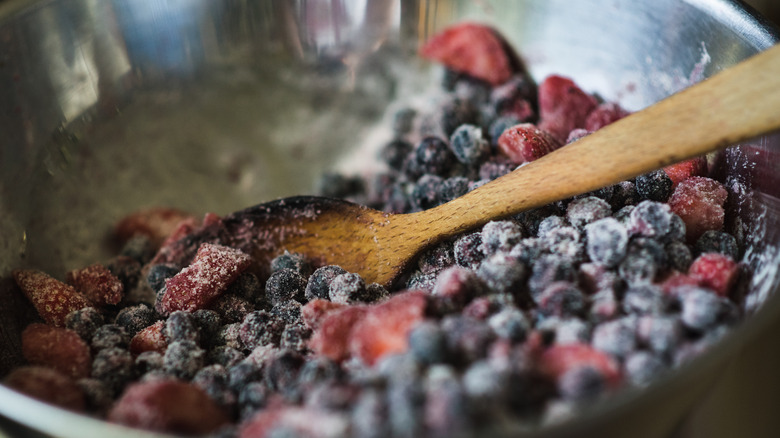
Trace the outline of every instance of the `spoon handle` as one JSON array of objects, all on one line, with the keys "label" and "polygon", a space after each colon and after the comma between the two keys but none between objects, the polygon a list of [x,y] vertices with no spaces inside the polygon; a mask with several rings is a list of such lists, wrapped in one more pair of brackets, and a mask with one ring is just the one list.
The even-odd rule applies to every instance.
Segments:
[{"label": "spoon handle", "polygon": [[780,45],[777,45],[700,83],[603,128],[598,131],[524,166],[453,201],[421,213],[420,221],[430,218],[428,225],[444,237],[482,224],[491,219],[504,217],[558,200],[613,184],[683,160],[708,153],[780,128]]}]

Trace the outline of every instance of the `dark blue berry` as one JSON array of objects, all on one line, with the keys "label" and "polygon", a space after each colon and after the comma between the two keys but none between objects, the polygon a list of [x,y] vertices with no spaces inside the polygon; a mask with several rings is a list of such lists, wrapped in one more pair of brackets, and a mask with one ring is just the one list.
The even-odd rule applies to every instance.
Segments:
[{"label": "dark blue berry", "polygon": [[364,301],[368,303],[372,303],[380,301],[385,299],[390,296],[390,292],[384,286],[378,283],[372,283],[367,285],[365,290]]},{"label": "dark blue berry", "polygon": [[467,363],[473,362],[486,357],[490,345],[496,336],[494,332],[486,322],[463,316],[454,315],[446,317],[442,320],[442,328],[447,338],[448,349],[459,359]]},{"label": "dark blue berry", "polygon": [[301,318],[301,310],[302,306],[298,301],[290,300],[292,301],[283,302],[275,305],[271,308],[270,312],[273,317],[282,324],[293,324],[302,323]]},{"label": "dark blue berry", "polygon": [[287,324],[280,337],[280,348],[301,352],[307,350],[307,342],[313,332],[302,323],[294,323],[292,324]]},{"label": "dark blue berry", "polygon": [[363,180],[359,177],[355,176],[347,176],[339,173],[327,172],[320,177],[317,186],[317,192],[322,196],[334,198],[344,198],[363,193],[365,189]]},{"label": "dark blue berry", "polygon": [[66,317],[65,323],[67,328],[76,332],[83,339],[89,341],[91,340],[98,328],[104,324],[104,319],[102,314],[96,309],[92,307],[88,307],[70,312]]},{"label": "dark blue berry", "polygon": [[429,209],[441,204],[440,189],[444,179],[436,175],[426,174],[421,177],[414,186],[410,195],[410,200],[413,211],[420,211]]},{"label": "dark blue berry", "polygon": [[271,396],[270,392],[263,383],[255,381],[240,385],[238,389],[238,401],[240,412],[241,419],[247,419],[253,414],[266,406]]},{"label": "dark blue berry", "polygon": [[713,230],[707,230],[696,242],[696,249],[699,254],[706,253],[719,253],[724,254],[730,257],[734,260],[737,260],[739,255],[739,248],[735,237],[730,234],[721,231]]},{"label": "dark blue berry", "polygon": [[671,230],[672,219],[674,215],[668,205],[660,202],[652,201],[641,201],[630,213],[627,226],[632,235],[637,235],[654,238],[661,238],[667,235]]},{"label": "dark blue berry", "polygon": [[716,324],[722,308],[721,299],[711,291],[701,288],[692,287],[687,289],[682,295],[680,299],[681,303],[681,320],[686,327],[698,332],[702,332]]},{"label": "dark blue berry", "polygon": [[633,238],[629,243],[626,256],[620,264],[618,270],[621,277],[629,284],[652,282],[657,275],[665,269],[668,263],[664,247],[657,240],[646,238]]},{"label": "dark blue berry", "polygon": [[156,251],[155,246],[147,236],[137,235],[128,240],[124,245],[120,251],[119,256],[127,257],[132,259],[142,265],[147,263],[154,255]]},{"label": "dark blue berry", "polygon": [[139,354],[135,359],[134,364],[135,374],[140,376],[153,371],[159,371],[163,369],[164,363],[162,354],[156,351],[146,351]]},{"label": "dark blue berry", "polygon": [[639,318],[637,325],[637,335],[640,342],[646,345],[649,350],[667,357],[672,354],[683,340],[684,332],[682,324],[678,316],[657,316],[649,315]]},{"label": "dark blue berry", "polygon": [[235,407],[237,401],[235,393],[231,390],[229,386],[227,370],[221,365],[209,365],[198,371],[192,379],[192,384],[202,390],[213,400],[220,406],[228,412],[232,411]]},{"label": "dark blue berry", "polygon": [[206,352],[202,349],[193,341],[185,340],[171,342],[166,349],[163,360],[165,372],[176,377],[187,380],[191,379],[206,363]]},{"label": "dark blue berry", "polygon": [[499,251],[509,252],[524,237],[522,227],[516,222],[508,220],[502,220],[500,221],[491,221],[484,225],[481,232],[482,242],[482,252],[489,256]]},{"label": "dark blue berry", "polygon": [[443,180],[439,188],[440,192],[439,197],[439,203],[445,203],[451,201],[464,195],[470,191],[470,182],[467,178],[459,176],[455,176]]},{"label": "dark blue berry", "polygon": [[582,315],[586,310],[586,300],[584,294],[576,287],[571,283],[563,281],[552,283],[545,288],[535,299],[538,305],[538,310],[541,315],[548,317],[552,316],[559,317],[569,317]]},{"label": "dark blue berry", "polygon": [[442,129],[447,137],[450,137],[457,128],[463,124],[469,124],[480,125],[481,114],[479,110],[473,103],[466,99],[456,98],[444,104],[442,108],[441,125]]},{"label": "dark blue berry", "polygon": [[516,257],[522,261],[527,265],[532,265],[535,261],[544,251],[542,241],[538,238],[525,238],[520,240],[511,250],[509,254],[514,257]]},{"label": "dark blue berry", "polygon": [[242,388],[254,382],[262,382],[263,374],[262,367],[248,361],[243,361],[227,369],[228,371],[228,383],[230,388],[237,392],[241,392]]},{"label": "dark blue berry", "polygon": [[423,252],[418,261],[419,270],[425,273],[433,272],[437,272],[455,264],[454,250],[452,242],[444,242],[433,247]]},{"label": "dark blue berry", "polygon": [[263,285],[255,274],[247,272],[244,272],[236,278],[234,282],[229,285],[225,293],[226,294],[234,295],[251,303],[257,302],[263,296]]},{"label": "dark blue berry", "polygon": [[282,322],[277,319],[270,313],[263,310],[250,312],[244,319],[239,328],[239,334],[243,347],[248,350],[252,350],[261,345],[277,345],[284,326]]},{"label": "dark blue berry", "polygon": [[665,245],[666,256],[670,268],[674,269],[680,272],[687,272],[693,260],[692,253],[689,246],[681,241],[671,241]]},{"label": "dark blue berry", "polygon": [[407,159],[414,148],[412,144],[404,140],[395,139],[385,145],[380,152],[380,157],[390,168],[398,171],[402,170],[404,163]]},{"label": "dark blue berry", "polygon": [[165,322],[163,332],[164,339],[169,343],[177,341],[190,341],[198,343],[200,339],[200,334],[195,320],[190,312],[179,311],[175,311],[169,315]]},{"label": "dark blue berry", "polygon": [[126,348],[131,339],[123,327],[116,324],[104,324],[96,330],[91,339],[91,346],[93,350],[99,350],[116,347],[121,348]]},{"label": "dark blue berry", "polygon": [[428,174],[442,176],[446,175],[456,162],[455,156],[445,141],[438,137],[431,136],[423,139],[417,146],[414,151],[414,161],[418,170],[423,174]]},{"label": "dark blue berry", "polygon": [[419,363],[427,365],[446,361],[448,357],[448,350],[446,337],[441,327],[433,321],[426,321],[418,324],[410,331],[408,340],[410,353]]},{"label": "dark blue berry", "polygon": [[366,288],[365,282],[359,274],[353,273],[345,273],[337,276],[330,282],[329,291],[329,297],[331,301],[344,304],[350,304],[364,301]]},{"label": "dark blue berry", "polygon": [[149,269],[146,280],[152,290],[159,294],[159,293],[163,288],[166,280],[174,276],[179,272],[179,268],[173,265],[159,264],[153,266]]},{"label": "dark blue berry", "polygon": [[207,356],[207,362],[209,363],[223,365],[225,368],[229,368],[243,360],[245,356],[242,352],[234,348],[225,346],[218,346],[208,351]]},{"label": "dark blue berry", "polygon": [[[106,265],[110,272],[120,280],[126,292],[127,291],[133,291],[136,287],[141,276],[141,272],[143,265],[137,260],[129,256],[119,255],[109,261]],[[132,297],[129,293],[124,297],[125,301],[130,301]]]},{"label": "dark blue berry", "polygon": [[661,358],[654,354],[646,351],[638,351],[630,355],[626,358],[624,367],[626,375],[629,381],[635,385],[641,386],[645,386],[649,384],[669,368]]},{"label": "dark blue berry", "polygon": [[495,119],[490,125],[488,132],[492,146],[497,147],[499,137],[502,135],[505,130],[511,127],[520,123],[520,121],[517,117],[509,115],[511,116],[502,116]]},{"label": "dark blue berry", "polygon": [[304,388],[308,388],[320,383],[336,381],[341,378],[343,372],[339,364],[327,358],[314,356],[307,359],[300,369],[298,376],[298,385]]},{"label": "dark blue berry", "polygon": [[493,409],[501,406],[508,396],[508,392],[511,390],[508,377],[506,370],[495,367],[489,362],[484,360],[474,362],[470,365],[463,375],[462,380],[463,388],[465,392],[472,400],[476,407],[480,407],[484,409]]},{"label": "dark blue berry", "polygon": [[272,272],[278,271],[282,269],[290,269],[299,273],[302,277],[307,278],[312,274],[313,270],[312,266],[302,254],[285,252],[271,260],[270,268]]},{"label": "dark blue berry", "polygon": [[362,390],[351,409],[350,420],[352,428],[353,436],[357,436],[369,438],[385,438],[390,436],[389,426],[387,423],[387,403],[385,391],[378,389],[369,387]]},{"label": "dark blue berry", "polygon": [[665,311],[667,304],[663,291],[657,286],[652,284],[639,284],[630,287],[626,290],[623,299],[622,308],[627,314],[644,315],[659,315]]},{"label": "dark blue berry", "polygon": [[559,255],[570,259],[579,261],[585,259],[585,246],[582,240],[582,235],[577,228],[570,226],[566,226],[552,229],[543,235],[539,237],[541,245],[547,252]]},{"label": "dark blue berry", "polygon": [[614,185],[609,202],[612,206],[614,211],[628,205],[633,205],[639,202],[640,200],[639,194],[637,193],[636,186],[634,181],[623,181]]},{"label": "dark blue berry", "polygon": [[610,216],[612,212],[611,206],[604,200],[594,196],[588,196],[583,198],[575,199],[568,204],[566,216],[570,224],[577,228],[581,228],[588,224],[600,219]]},{"label": "dark blue berry", "polygon": [[223,322],[228,323],[240,322],[247,314],[256,309],[253,303],[246,300],[235,295],[227,294],[223,294],[210,305],[211,310],[215,311],[220,317]]},{"label": "dark blue berry", "polygon": [[614,267],[623,259],[626,253],[628,242],[628,233],[626,229],[620,222],[613,218],[605,218],[594,222],[586,226],[587,248],[588,255],[592,261],[607,267]]},{"label": "dark blue berry", "polygon": [[530,329],[530,325],[525,315],[519,309],[512,307],[507,307],[489,317],[488,323],[499,338],[506,339],[515,342],[522,342],[526,337]]},{"label": "dark blue berry", "polygon": [[198,331],[201,344],[207,346],[217,345],[217,340],[220,329],[222,326],[222,319],[216,311],[207,309],[199,309],[192,313],[192,319]]},{"label": "dark blue berry", "polygon": [[528,281],[528,285],[531,292],[532,296],[537,296],[549,285],[554,282],[561,281],[576,282],[577,271],[569,258],[554,254],[546,254],[538,258],[536,262],[532,267],[532,271]]},{"label": "dark blue berry", "polygon": [[523,283],[527,276],[527,270],[523,262],[507,253],[497,253],[482,262],[477,271],[478,276],[493,292],[500,293],[512,293],[519,294],[522,290]]},{"label": "dark blue berry", "polygon": [[226,324],[221,327],[217,336],[215,346],[224,346],[241,350],[243,347],[240,337],[240,332],[241,322],[237,323],[232,323]]},{"label": "dark blue berry", "polygon": [[551,215],[544,218],[538,223],[536,235],[541,238],[542,238],[552,231],[559,228],[567,226],[566,219],[560,216],[556,215]]},{"label": "dark blue berry", "polygon": [[87,407],[91,412],[104,413],[110,408],[113,403],[114,394],[114,390],[104,382],[96,378],[83,378],[76,381],[76,383],[84,395],[85,402]]},{"label": "dark blue berry", "polygon": [[269,361],[266,366],[264,372],[264,382],[271,391],[283,393],[293,391],[297,385],[299,372],[304,364],[304,358],[297,352],[286,350],[281,353]]},{"label": "dark blue berry", "polygon": [[112,347],[99,350],[92,361],[92,377],[101,381],[116,394],[120,393],[122,389],[129,381],[135,377],[134,370],[134,360],[130,352],[124,348]]},{"label": "dark blue berry", "polygon": [[490,144],[482,138],[482,131],[479,127],[469,124],[465,124],[460,126],[455,130],[450,139],[450,146],[456,158],[461,162],[467,164],[474,164],[484,159],[490,152]]},{"label": "dark blue berry", "polygon": [[336,265],[329,265],[317,268],[309,278],[305,291],[305,300],[322,299],[329,299],[329,292],[330,284],[336,276],[347,273],[347,271]]},{"label": "dark blue berry", "polygon": [[400,136],[406,135],[412,131],[414,119],[418,112],[412,108],[402,108],[395,112],[393,116],[392,128],[395,135]]},{"label": "dark blue berry", "polygon": [[617,320],[605,322],[600,324],[595,327],[592,335],[592,341],[593,347],[600,350],[620,358],[625,357],[636,349],[637,345],[636,333],[637,329],[637,320],[633,317],[625,317]]},{"label": "dark blue berry", "polygon": [[115,319],[115,323],[123,327],[130,337],[134,336],[141,330],[151,325],[160,318],[156,311],[146,304],[142,303],[137,305],[124,308],[120,310]]},{"label": "dark blue berry", "polygon": [[475,233],[466,234],[456,239],[453,245],[453,254],[455,262],[460,266],[473,269],[479,266],[479,265],[485,257],[485,254],[482,249],[482,236],[481,232],[473,232]]},{"label": "dark blue berry", "polygon": [[488,160],[482,163],[479,168],[479,176],[480,180],[491,181],[512,172],[518,165],[502,155],[497,155],[499,156],[492,157]]},{"label": "dark blue berry", "polygon": [[392,432],[392,436],[407,437],[420,436],[424,430],[423,419],[424,392],[421,386],[417,381],[411,380],[392,380],[387,390],[388,421]]},{"label": "dark blue berry", "polygon": [[305,300],[306,279],[297,272],[291,269],[284,268],[277,271],[273,272],[266,282],[265,292],[268,300],[272,304],[276,304],[294,299],[300,301]]},{"label": "dark blue berry", "polygon": [[660,202],[666,202],[672,193],[673,187],[673,182],[663,170],[656,170],[643,175],[638,176],[635,180],[636,191],[640,198]]}]

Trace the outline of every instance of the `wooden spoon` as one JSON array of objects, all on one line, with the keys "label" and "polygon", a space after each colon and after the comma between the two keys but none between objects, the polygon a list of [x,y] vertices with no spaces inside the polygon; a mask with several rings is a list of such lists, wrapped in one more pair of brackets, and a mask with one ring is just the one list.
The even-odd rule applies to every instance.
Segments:
[{"label": "wooden spoon", "polygon": [[422,212],[407,214],[389,214],[341,200],[316,197],[293,197],[255,206],[232,214],[161,250],[154,261],[186,264],[202,242],[211,242],[235,247],[253,255],[259,262],[264,263],[286,250],[303,254],[319,265],[336,264],[349,271],[359,273],[366,281],[389,285],[418,253],[430,245],[493,220],[607,186],[686,159],[701,155],[780,128],[780,44],[681,92],[564,147],[450,202]]}]

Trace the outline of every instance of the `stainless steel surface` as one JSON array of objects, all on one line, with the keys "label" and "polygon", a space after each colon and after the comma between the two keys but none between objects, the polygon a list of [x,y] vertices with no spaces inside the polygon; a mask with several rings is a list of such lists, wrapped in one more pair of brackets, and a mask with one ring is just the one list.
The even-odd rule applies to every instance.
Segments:
[{"label": "stainless steel surface", "polygon": [[[12,267],[33,266],[61,276],[66,270],[106,257],[110,249],[104,238],[121,215],[147,205],[170,205],[196,212],[224,213],[280,196],[310,192],[317,175],[325,169],[343,165],[364,142],[386,138],[372,126],[384,117],[386,106],[399,96],[413,94],[436,79],[429,66],[413,57],[417,43],[446,24],[463,19],[487,21],[498,27],[521,52],[536,79],[554,72],[574,77],[582,87],[636,110],[775,43],[779,36],[771,26],[726,0],[660,0],[648,3],[629,0],[528,0],[420,1],[393,0],[225,1],[62,0],[36,1],[13,0],[0,3],[0,296],[0,376],[21,362],[18,333],[34,314],[7,278]],[[565,436],[576,432],[586,436],[716,436],[729,428],[712,426],[725,419],[746,423],[766,397],[777,404],[778,379],[749,360],[778,365],[778,348],[768,334],[780,322],[780,302],[773,296],[737,329],[715,349],[644,392],[625,392],[571,423],[541,431],[543,436]],[[755,268],[751,299],[772,293],[778,288],[778,190],[780,137],[771,135],[727,155],[726,172],[750,180],[756,192],[744,214],[753,236],[748,262]],[[0,386],[0,414],[40,431],[54,436],[127,436],[128,430],[45,406]],[[723,388],[736,387],[746,373],[754,383],[737,410],[721,410],[735,394]],[[778,426],[778,419],[764,414],[765,426],[756,426],[757,436]]]}]

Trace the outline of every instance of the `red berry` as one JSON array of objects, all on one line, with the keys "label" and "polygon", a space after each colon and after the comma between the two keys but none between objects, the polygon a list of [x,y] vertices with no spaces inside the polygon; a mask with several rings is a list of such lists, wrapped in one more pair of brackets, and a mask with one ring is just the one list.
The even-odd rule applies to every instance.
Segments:
[{"label": "red berry", "polygon": [[485,81],[493,85],[499,85],[510,79],[516,70],[517,58],[500,35],[492,28],[484,25],[472,23],[461,23],[447,28],[430,38],[420,49],[420,55],[425,58],[439,62],[454,71],[465,73],[471,76]]},{"label": "red berry", "polygon": [[675,289],[682,286],[698,286],[700,282],[698,279],[691,276],[685,273],[675,272],[667,277],[661,284],[661,287],[664,293],[669,294],[673,294]]},{"label": "red berry", "polygon": [[611,102],[607,102],[599,105],[588,114],[583,128],[591,132],[595,131],[616,121],[630,114],[616,103]]},{"label": "red berry", "polygon": [[91,358],[90,349],[86,342],[74,331],[65,328],[61,328],[39,323],[33,323],[26,327],[22,334],[22,354],[30,364],[45,366],[56,370],[76,379],[89,377],[91,369]]},{"label": "red berry", "polygon": [[560,143],[565,143],[570,132],[576,128],[585,128],[586,120],[589,115],[597,106],[597,99],[581,90],[571,79],[556,75],[550,75],[539,85],[538,94],[540,117],[540,128],[548,132]]},{"label": "red berry", "polygon": [[17,270],[12,273],[16,283],[36,309],[39,315],[48,323],[54,326],[65,327],[65,318],[70,312],[91,306],[88,300],[72,287],[42,272],[34,270]]},{"label": "red berry", "polygon": [[165,321],[158,321],[140,331],[130,340],[129,349],[132,354],[137,355],[146,351],[156,351],[162,353],[166,350],[167,344],[163,335],[163,330]]},{"label": "red berry", "polygon": [[664,172],[669,176],[673,183],[673,187],[676,187],[680,182],[693,176],[706,176],[708,165],[705,157],[697,157],[695,158],[678,163],[663,168]]},{"label": "red berry", "polygon": [[533,161],[547,154],[560,147],[560,142],[556,140],[546,132],[529,123],[522,123],[514,126],[505,130],[498,139],[498,147],[501,152],[517,164]]},{"label": "red berry", "polygon": [[672,194],[668,202],[671,210],[682,218],[686,226],[686,238],[691,242],[695,241],[705,232],[709,230],[719,230],[723,228],[725,212],[724,205],[728,195],[726,190],[721,183],[706,177],[693,176],[679,183]]},{"label": "red berry", "polygon": [[98,306],[109,305],[113,305],[119,303],[123,297],[124,289],[123,283],[104,266],[100,264],[95,264],[85,268],[69,271],[66,276],[66,281],[93,303]]},{"label": "red berry", "polygon": [[207,308],[210,303],[224,292],[228,285],[234,281],[251,263],[250,256],[236,249],[219,245],[205,243],[200,246],[193,262],[173,277],[166,280],[165,284],[166,290],[159,304],[160,311],[166,315],[177,310],[192,311]]},{"label": "red berry", "polygon": [[315,330],[319,327],[323,319],[331,312],[338,309],[344,308],[346,304],[337,303],[323,299],[313,299],[301,307],[301,316],[303,321],[309,329]]},{"label": "red berry", "polygon": [[712,290],[718,295],[722,297],[726,297],[739,276],[739,265],[728,256],[718,253],[705,253],[698,257],[694,261],[689,269],[689,275],[693,278],[698,280],[700,285],[708,288]]},{"label": "red berry", "polygon": [[189,214],[177,209],[166,207],[155,207],[147,209],[140,210],[130,214],[119,221],[115,227],[114,232],[117,239],[122,243],[126,242],[135,236],[147,236],[153,244],[158,246],[179,227],[179,224],[184,221],[194,221],[194,217]]},{"label": "red berry", "polygon": [[337,361],[345,360],[349,355],[349,345],[350,335],[354,326],[364,317],[368,309],[368,306],[352,305],[341,309],[328,312],[321,321],[319,326],[312,336],[309,342],[309,347],[316,353]]},{"label": "red berry", "polygon": [[585,365],[590,366],[597,369],[606,377],[608,385],[615,388],[621,381],[620,365],[606,353],[597,350],[586,344],[578,343],[570,343],[568,344],[556,344],[545,350],[540,356],[538,365],[541,372],[551,378],[556,379],[575,367]]},{"label": "red berry", "polygon": [[44,402],[50,403],[63,408],[75,411],[83,411],[85,407],[85,399],[82,390],[70,377],[53,369],[41,366],[22,366],[10,372],[3,381],[5,385],[22,393]]},{"label": "red berry", "polygon": [[365,317],[356,324],[352,332],[349,348],[352,354],[359,357],[366,363],[372,365],[380,358],[388,354],[405,352],[408,345],[408,334],[414,325],[423,319],[426,305],[426,293],[422,291],[412,291],[396,295],[387,301],[371,307]]},{"label": "red berry", "polygon": [[130,385],[108,414],[108,420],[115,423],[148,430],[181,434],[208,434],[229,421],[225,414],[205,392],[193,385],[172,379],[165,379]]}]

